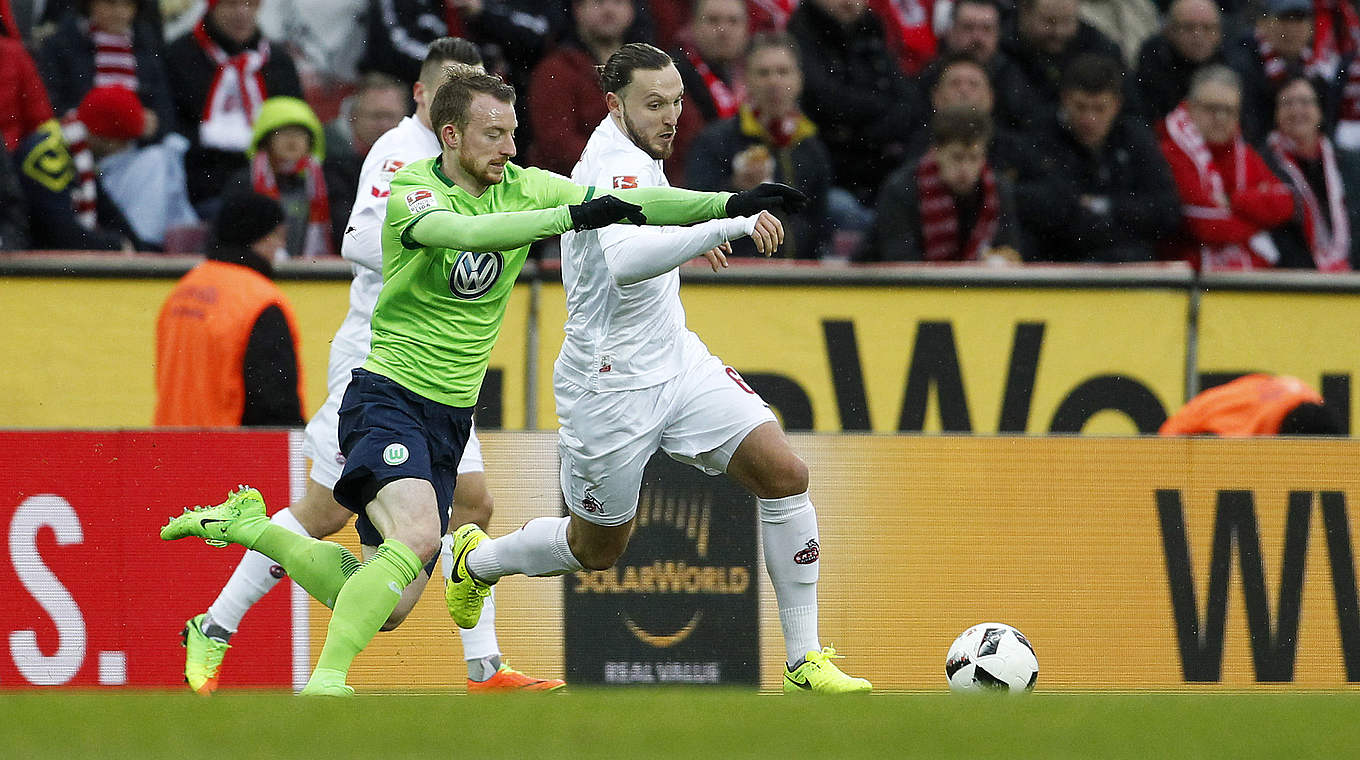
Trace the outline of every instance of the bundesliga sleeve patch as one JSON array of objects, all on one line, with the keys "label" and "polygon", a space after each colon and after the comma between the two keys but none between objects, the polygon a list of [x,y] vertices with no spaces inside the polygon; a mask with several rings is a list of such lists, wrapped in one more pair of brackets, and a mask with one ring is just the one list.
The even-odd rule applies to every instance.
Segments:
[{"label": "bundesliga sleeve patch", "polygon": [[634,189],[638,188],[638,178],[635,176],[614,176],[612,182],[613,189]]},{"label": "bundesliga sleeve patch", "polygon": [[432,191],[425,189],[420,189],[408,193],[405,197],[405,202],[411,213],[416,214],[435,207],[435,201]]}]

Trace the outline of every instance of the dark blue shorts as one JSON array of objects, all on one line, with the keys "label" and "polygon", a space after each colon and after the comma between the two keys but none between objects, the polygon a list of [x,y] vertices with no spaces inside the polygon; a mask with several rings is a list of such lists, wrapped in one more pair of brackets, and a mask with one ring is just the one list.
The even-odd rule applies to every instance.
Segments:
[{"label": "dark blue shorts", "polygon": [[[339,444],[346,459],[343,471],[333,490],[338,503],[359,515],[355,525],[363,545],[379,546],[384,539],[366,515],[366,507],[386,483],[405,478],[415,478],[430,482],[436,493],[442,532],[448,528],[458,465],[470,437],[473,409],[448,406],[422,397],[388,378],[360,368],[354,370],[339,410]],[[438,555],[425,567],[431,574]]]}]

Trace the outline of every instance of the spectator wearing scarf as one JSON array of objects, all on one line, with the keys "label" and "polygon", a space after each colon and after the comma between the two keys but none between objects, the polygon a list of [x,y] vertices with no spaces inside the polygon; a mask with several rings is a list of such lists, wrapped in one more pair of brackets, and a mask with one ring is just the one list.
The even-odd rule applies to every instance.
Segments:
[{"label": "spectator wearing scarf", "polygon": [[251,146],[254,124],[266,99],[277,95],[301,97],[301,87],[295,65],[282,47],[262,38],[256,23],[258,0],[210,0],[207,13],[193,31],[168,45],[166,59],[178,120],[192,144],[185,161],[190,197],[201,210],[211,212],[221,194],[224,181],[248,164],[244,153]]},{"label": "spectator wearing scarf", "polygon": [[1294,208],[1291,190],[1272,173],[1260,155],[1244,141],[1237,120],[1242,101],[1240,78],[1227,67],[1210,65],[1194,75],[1187,100],[1170,113],[1160,124],[1161,146],[1175,179],[1182,206],[1182,233],[1163,250],[1166,257],[1183,259],[1204,270],[1268,268],[1278,264],[1280,254],[1268,232],[1291,218]]},{"label": "spectator wearing scarf", "polygon": [[986,158],[991,131],[990,118],[972,107],[948,107],[938,112],[931,121],[931,147],[917,162],[891,174],[880,192],[875,226],[859,260],[874,261],[977,262],[999,257],[1018,262],[1015,204],[1010,185],[993,171]]},{"label": "spectator wearing scarf", "polygon": [[280,96],[268,99],[262,106],[254,127],[252,141],[246,153],[249,160],[248,168],[237,173],[230,184],[232,192],[247,190],[277,200],[283,208],[287,233],[285,248],[287,258],[315,258],[337,254],[331,235],[331,207],[324,167],[325,147],[323,127],[312,109],[301,99]]},{"label": "spectator wearing scarf", "polygon": [[147,133],[139,137],[154,141],[171,131],[177,131],[175,110],[158,34],[135,14],[150,0],[81,0],[79,12],[72,11],[63,17],[52,35],[45,39],[35,57],[57,114],[76,108],[87,92],[96,87],[117,86],[134,92],[153,116],[146,120]]},{"label": "spectator wearing scarf", "polygon": [[1350,271],[1353,247],[1352,233],[1358,189],[1355,156],[1337,149],[1321,130],[1322,114],[1318,94],[1309,80],[1299,76],[1281,88],[1276,101],[1276,128],[1267,138],[1267,159],[1295,193],[1297,212],[1292,220],[1272,232],[1272,237],[1281,253],[1280,267],[1316,269],[1327,272]]}]

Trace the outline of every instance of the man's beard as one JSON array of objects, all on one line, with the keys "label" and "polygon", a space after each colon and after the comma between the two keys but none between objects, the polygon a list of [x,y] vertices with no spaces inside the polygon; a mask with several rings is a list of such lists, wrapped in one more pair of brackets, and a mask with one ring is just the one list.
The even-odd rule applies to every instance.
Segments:
[{"label": "man's beard", "polygon": [[632,121],[625,110],[621,110],[622,118],[626,134],[634,144],[654,159],[661,160],[669,158],[672,154],[674,146],[674,139],[660,150],[654,149],[648,139],[641,134]]}]

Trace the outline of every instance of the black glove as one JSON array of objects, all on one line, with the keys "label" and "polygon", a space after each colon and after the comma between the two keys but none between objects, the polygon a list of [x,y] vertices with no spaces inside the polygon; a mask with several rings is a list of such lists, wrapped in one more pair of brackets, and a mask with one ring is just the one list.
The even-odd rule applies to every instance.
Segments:
[{"label": "black glove", "polygon": [[736,193],[727,200],[726,209],[728,217],[738,217],[756,215],[762,210],[798,212],[805,206],[808,200],[804,194],[795,188],[781,183],[765,182],[752,189]]},{"label": "black glove", "polygon": [[646,224],[647,220],[640,205],[632,204],[610,195],[604,195],[597,198],[580,204],[568,206],[573,230],[586,230],[602,228],[626,220],[630,223],[638,225]]}]

